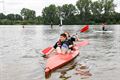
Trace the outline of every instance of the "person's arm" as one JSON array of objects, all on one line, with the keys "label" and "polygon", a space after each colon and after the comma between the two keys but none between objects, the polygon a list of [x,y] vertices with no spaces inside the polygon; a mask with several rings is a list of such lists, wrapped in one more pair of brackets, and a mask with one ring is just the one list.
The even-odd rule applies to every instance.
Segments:
[{"label": "person's arm", "polygon": [[75,41],[80,41],[80,39],[77,33],[75,36],[75,38],[76,36]]},{"label": "person's arm", "polygon": [[47,53],[50,54],[57,48],[57,42],[56,42],[52,49]]},{"label": "person's arm", "polygon": [[71,40],[75,42],[76,41],[80,41],[80,37],[79,39],[78,34],[76,34],[72,36],[71,39]]},{"label": "person's arm", "polygon": [[56,49],[53,48],[46,54],[50,54]]}]

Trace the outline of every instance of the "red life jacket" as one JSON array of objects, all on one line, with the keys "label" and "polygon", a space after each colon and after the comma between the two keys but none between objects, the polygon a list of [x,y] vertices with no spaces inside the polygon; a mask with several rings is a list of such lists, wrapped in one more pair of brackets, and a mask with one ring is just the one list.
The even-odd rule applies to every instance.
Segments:
[{"label": "red life jacket", "polygon": [[61,40],[57,41],[57,46],[60,47],[62,46],[62,42],[60,41]]}]

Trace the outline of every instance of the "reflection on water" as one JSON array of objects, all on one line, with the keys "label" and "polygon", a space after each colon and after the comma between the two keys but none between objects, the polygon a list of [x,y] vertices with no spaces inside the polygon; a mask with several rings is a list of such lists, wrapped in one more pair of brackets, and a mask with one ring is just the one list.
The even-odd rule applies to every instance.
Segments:
[{"label": "reflection on water", "polygon": [[41,57],[40,51],[50,45],[52,45],[58,40],[59,34],[65,31],[67,31],[71,33],[72,34],[78,33],[81,40],[88,39],[90,42],[90,44],[84,47],[80,47],[80,55],[73,61],[69,64],[57,70],[52,73],[48,80],[79,80],[83,79],[88,80],[119,80],[120,68],[120,53],[120,44],[120,25],[108,25],[109,29],[113,31],[114,32],[108,33],[100,33],[94,32],[94,28],[96,30],[101,30],[99,25],[91,25],[90,27],[90,31],[86,33],[79,33],[79,30],[83,27],[81,26],[74,25],[70,26],[68,25],[61,27],[57,26],[53,26],[52,30],[49,25],[45,26],[40,25],[42,26],[25,26],[25,28],[22,28],[22,26],[0,26],[0,80],[45,80],[44,75],[45,60]]}]

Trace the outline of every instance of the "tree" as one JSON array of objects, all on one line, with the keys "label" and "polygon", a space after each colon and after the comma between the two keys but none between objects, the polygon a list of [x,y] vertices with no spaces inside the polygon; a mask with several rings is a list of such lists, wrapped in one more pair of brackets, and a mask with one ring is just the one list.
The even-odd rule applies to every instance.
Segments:
[{"label": "tree", "polygon": [[76,9],[74,5],[70,4],[66,4],[61,7],[61,11],[64,15],[64,18],[66,18],[70,16],[70,15],[74,15],[76,13]]},{"label": "tree", "polygon": [[[108,18],[112,17],[115,11],[115,7],[116,5],[112,2],[115,0],[102,0],[103,7],[104,7],[103,20],[108,20],[110,19]],[[103,21],[105,22],[107,21]]]},{"label": "tree", "polygon": [[111,24],[117,24],[115,23],[120,24],[120,13],[116,12],[109,18],[111,19],[109,19]]},{"label": "tree", "polygon": [[43,20],[44,24],[50,24],[52,22],[54,24],[59,24],[59,17],[57,13],[57,7],[55,5],[51,5],[49,6],[44,8],[42,12]]},{"label": "tree", "polygon": [[5,19],[7,17],[2,13],[0,13],[0,19]]},{"label": "tree", "polygon": [[9,20],[15,20],[15,15],[13,14],[9,14],[5,17]]},{"label": "tree", "polygon": [[104,8],[103,4],[101,0],[100,0],[93,2],[91,5],[91,14],[93,18],[91,19],[98,23],[100,23],[102,20],[102,16]]},{"label": "tree", "polygon": [[31,24],[59,24],[61,19],[62,21],[63,19],[63,24],[67,25],[82,24],[94,24],[105,23],[103,22],[110,24],[119,24],[120,22],[120,13],[115,12],[115,8],[116,6],[113,2],[115,1],[113,0],[97,0],[93,2],[92,1],[94,0],[79,0],[76,2],[76,6],[75,6],[72,4],[65,4],[61,6],[57,6],[57,7],[53,4],[49,5],[51,6],[45,7],[42,11],[42,16],[36,16],[36,12],[34,10],[26,9],[28,8],[23,8],[20,13],[20,15],[18,14],[11,14],[5,15],[4,13],[0,13],[0,24]]},{"label": "tree", "polygon": [[113,2],[115,1],[113,0],[102,0],[102,1],[104,8],[104,14],[110,14],[114,12],[115,12],[115,6],[116,6]]},{"label": "tree", "polygon": [[37,16],[35,20],[35,23],[38,24],[43,24],[43,18],[41,16]]},{"label": "tree", "polygon": [[15,20],[23,20],[22,16],[18,14],[15,14]]},{"label": "tree", "polygon": [[24,8],[21,10],[21,14],[25,20],[31,20],[35,19],[36,15],[36,14],[34,10],[26,9],[28,8]]},{"label": "tree", "polygon": [[91,4],[92,3],[91,0],[78,0],[76,3],[76,5],[78,9],[79,13],[79,17],[82,21],[83,23],[88,20],[89,20],[91,13],[90,15],[91,11],[90,12]]},{"label": "tree", "polygon": [[75,16],[74,16],[77,10],[76,9],[74,5],[70,4],[64,4],[63,6],[59,8],[60,10],[59,11],[61,15],[59,16],[62,16],[63,20],[63,23],[66,24],[73,24],[75,21]]},{"label": "tree", "polygon": [[22,16],[18,14],[9,14],[5,17],[9,20],[22,20]]}]

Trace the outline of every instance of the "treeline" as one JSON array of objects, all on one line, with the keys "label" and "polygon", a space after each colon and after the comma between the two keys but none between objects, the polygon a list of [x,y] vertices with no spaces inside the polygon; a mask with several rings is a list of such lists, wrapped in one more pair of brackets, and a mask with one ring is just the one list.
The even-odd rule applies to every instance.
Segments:
[{"label": "treeline", "polygon": [[23,8],[20,13],[20,15],[18,14],[10,14],[6,15],[2,13],[0,13],[0,24],[3,25],[11,25],[18,24],[22,25],[35,24],[43,24],[43,22],[41,21],[43,21],[41,16],[36,16],[36,14],[34,10],[26,9],[28,8]]},{"label": "treeline", "polygon": [[120,24],[120,13],[116,12],[115,9],[116,5],[112,2],[114,2],[114,0],[100,0],[93,2],[91,1],[93,0],[78,0],[76,3],[76,5],[70,4],[65,4],[61,6],[57,6],[53,4],[49,5],[49,6],[44,8],[42,11],[42,15],[40,16],[36,16],[36,12],[34,10],[26,9],[28,8],[23,8],[20,13],[21,14],[10,14],[6,15],[2,13],[0,13],[0,24],[4,25],[11,24],[25,24],[23,25],[32,24],[45,24],[45,25],[49,24],[53,23],[51,24],[59,25],[60,23],[60,19],[62,19],[64,25],[71,25],[88,24],[99,24],[103,23],[112,24]]}]

